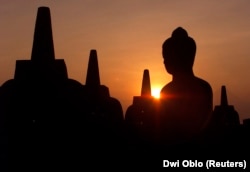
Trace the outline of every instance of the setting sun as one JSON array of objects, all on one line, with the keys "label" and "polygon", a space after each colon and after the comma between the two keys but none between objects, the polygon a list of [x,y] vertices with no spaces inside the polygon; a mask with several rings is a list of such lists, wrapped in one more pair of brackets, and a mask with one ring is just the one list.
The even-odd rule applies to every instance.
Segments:
[{"label": "setting sun", "polygon": [[152,96],[157,99],[161,98],[160,97],[160,94],[161,88],[155,87],[156,88],[152,88]]}]

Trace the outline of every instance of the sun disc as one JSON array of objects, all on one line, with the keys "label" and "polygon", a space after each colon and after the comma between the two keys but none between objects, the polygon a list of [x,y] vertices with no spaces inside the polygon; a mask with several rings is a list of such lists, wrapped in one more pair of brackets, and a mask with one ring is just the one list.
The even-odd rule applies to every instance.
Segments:
[{"label": "sun disc", "polygon": [[152,96],[157,99],[161,98],[160,97],[160,93],[161,89],[159,88],[152,88]]}]

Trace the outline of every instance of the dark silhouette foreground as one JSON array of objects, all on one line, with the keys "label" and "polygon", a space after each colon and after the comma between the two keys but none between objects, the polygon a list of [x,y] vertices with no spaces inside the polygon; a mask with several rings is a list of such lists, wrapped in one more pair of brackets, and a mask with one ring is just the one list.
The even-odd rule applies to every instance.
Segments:
[{"label": "dark silhouette foreground", "polygon": [[155,120],[154,116],[156,111],[155,110],[155,101],[152,95],[151,94],[151,86],[150,81],[149,70],[145,69],[143,75],[141,94],[140,96],[134,96],[133,99],[133,104],[130,106],[128,108],[125,115],[125,119],[127,134],[128,144],[131,146],[136,146],[137,149],[142,148],[145,146],[151,145],[154,141],[154,137],[155,125],[154,120]]},{"label": "dark silhouette foreground", "polygon": [[40,7],[37,14],[31,60],[17,60],[14,78],[7,81],[0,87],[0,171],[77,171],[101,169],[129,169],[147,169],[151,168],[155,171],[163,166],[162,161],[166,159],[190,159],[193,155],[194,159],[199,159],[201,155],[213,159],[225,154],[229,160],[233,153],[246,152],[249,148],[248,136],[250,131],[249,119],[243,120],[243,126],[239,122],[239,117],[233,106],[227,104],[226,88],[222,86],[222,98],[221,105],[215,107],[213,112],[212,97],[212,89],[207,82],[195,76],[192,69],[196,50],[196,46],[194,41],[183,28],[177,28],[163,44],[163,56],[166,69],[173,76],[173,80],[164,87],[161,92],[161,98],[158,102],[151,95],[151,90],[149,70],[144,70],[141,94],[140,96],[134,96],[133,103],[127,110],[124,121],[122,107],[118,100],[110,96],[109,88],[100,82],[97,54],[96,50],[91,50],[89,60],[85,85],[68,78],[66,65],[63,59],[55,58],[49,7]]},{"label": "dark silhouette foreground", "polygon": [[57,170],[67,168],[65,167],[73,168],[75,163],[79,165],[78,161],[88,164],[88,159],[102,158],[104,150],[113,148],[115,151],[115,146],[120,147],[122,140],[123,113],[119,101],[109,96],[109,91],[107,87],[100,84],[96,51],[91,51],[90,59],[86,83],[85,85],[68,78],[66,66],[63,59],[55,59],[52,33],[50,13],[49,8],[45,7],[40,7],[37,14],[31,60],[17,60],[14,79],[6,81],[1,87],[0,94],[1,133],[1,163],[1,167],[10,171],[39,171],[56,168]]}]

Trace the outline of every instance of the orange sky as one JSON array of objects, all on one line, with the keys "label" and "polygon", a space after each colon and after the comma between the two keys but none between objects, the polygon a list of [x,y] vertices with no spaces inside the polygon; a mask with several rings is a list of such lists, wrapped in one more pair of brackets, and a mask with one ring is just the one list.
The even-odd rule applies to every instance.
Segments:
[{"label": "orange sky", "polygon": [[171,76],[165,70],[161,53],[161,46],[164,40],[171,36],[172,31],[179,26],[184,27],[195,40],[197,45],[197,52],[194,67],[195,75],[209,82],[214,90],[214,105],[219,104],[220,86],[226,84],[228,93],[229,104],[233,104],[240,115],[241,119],[250,117],[250,82],[249,78],[250,50],[250,9],[250,0],[223,0],[219,1],[181,0],[172,1],[166,0],[129,0],[125,1],[119,0],[77,0],[71,1],[63,0],[57,1],[45,0],[41,1],[15,0],[2,0],[0,7],[0,84],[14,77],[15,60],[20,59],[30,59],[37,8],[41,6],[48,6],[51,10],[53,33],[56,58],[64,58],[67,66],[69,77],[84,84],[85,82],[89,53],[91,49],[96,49],[98,53],[101,83],[109,87],[111,95],[119,100],[123,106],[124,113],[132,101],[133,97],[140,94],[143,70],[149,68],[152,88],[156,86],[161,87],[171,81]]}]

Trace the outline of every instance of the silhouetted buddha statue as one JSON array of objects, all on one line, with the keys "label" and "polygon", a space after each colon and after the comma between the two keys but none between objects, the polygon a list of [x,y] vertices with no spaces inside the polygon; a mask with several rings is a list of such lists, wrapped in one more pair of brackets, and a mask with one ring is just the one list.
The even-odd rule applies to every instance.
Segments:
[{"label": "silhouetted buddha statue", "polygon": [[195,76],[192,68],[194,62],[196,51],[196,43],[183,28],[179,27],[173,31],[172,36],[163,43],[162,52],[165,67],[168,73],[172,75],[172,81],[163,87],[161,91],[161,102],[160,115],[158,120],[161,134],[160,135],[160,140],[165,143],[176,143],[184,141],[188,141],[201,133],[204,128],[206,127],[210,120],[212,111],[212,90],[210,85],[205,81]]}]

